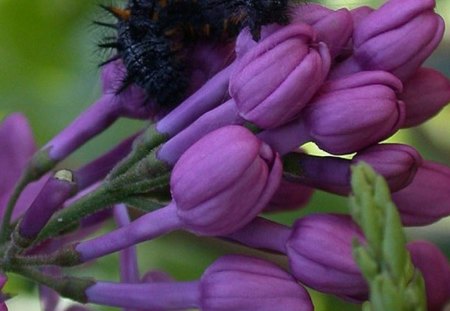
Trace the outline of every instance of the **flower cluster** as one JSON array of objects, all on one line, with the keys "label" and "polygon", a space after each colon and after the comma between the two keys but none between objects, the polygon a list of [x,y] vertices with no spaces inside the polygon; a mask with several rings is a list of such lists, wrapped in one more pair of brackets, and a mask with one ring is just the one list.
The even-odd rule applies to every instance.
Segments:
[{"label": "flower cluster", "polygon": [[[164,111],[154,104],[143,88],[133,84],[117,92],[127,70],[120,58],[105,64],[101,77],[103,85],[101,98],[52,139],[37,151],[27,120],[20,114],[12,114],[0,124],[0,206],[2,221],[0,232],[0,285],[7,281],[6,273],[20,274],[39,283],[41,298],[46,310],[54,310],[60,295],[78,302],[100,304],[136,310],[177,310],[191,308],[206,310],[314,310],[313,304],[306,287],[356,303],[367,300],[373,288],[366,281],[368,273],[353,258],[355,240],[361,245],[379,242],[360,228],[365,226],[347,215],[316,213],[299,218],[289,227],[260,217],[261,213],[305,207],[316,189],[342,196],[351,194],[351,167],[360,162],[367,163],[386,180],[404,226],[428,225],[450,215],[450,167],[423,158],[411,145],[380,143],[403,128],[419,125],[436,115],[450,100],[450,80],[439,71],[421,66],[443,38],[444,22],[434,11],[435,0],[389,0],[377,10],[367,7],[333,10],[314,4],[291,4],[288,25],[264,25],[258,43],[249,29],[244,28],[234,42],[234,53],[229,54],[230,44],[199,42],[192,48],[189,96],[171,111]],[[286,255],[289,263],[289,272],[263,259],[235,254],[223,256],[210,265],[198,280],[180,282],[154,270],[142,278],[137,269],[136,245],[179,229],[201,236],[215,237]],[[429,310],[441,310],[450,299],[450,265],[440,250],[427,241],[411,241],[406,245],[412,262],[423,275]],[[151,119],[153,123],[115,146],[108,152],[79,168],[52,170],[69,155],[107,128],[120,117]],[[119,250],[121,282],[112,282],[66,275],[61,267],[80,265]],[[85,238],[110,218],[117,220],[118,228],[93,238]],[[307,142],[313,142],[330,155],[317,157],[299,148]],[[87,306],[75,305],[67,310],[87,310]],[[5,309],[8,296],[4,293],[0,298]],[[339,156],[353,154],[351,158]]]}]

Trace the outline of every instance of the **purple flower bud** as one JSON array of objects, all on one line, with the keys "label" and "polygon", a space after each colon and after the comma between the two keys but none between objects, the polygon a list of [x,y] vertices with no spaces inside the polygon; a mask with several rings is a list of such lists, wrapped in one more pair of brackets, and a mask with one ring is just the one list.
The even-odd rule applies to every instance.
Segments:
[{"label": "purple flower bud", "polygon": [[[0,211],[0,215],[4,216],[6,205],[13,191],[15,185],[19,179],[27,164],[36,149],[33,135],[27,120],[22,114],[16,113],[10,115],[0,123]],[[27,186],[21,195],[15,207],[13,215],[14,220],[23,213],[30,205],[46,181],[44,178],[39,181],[31,184]]]},{"label": "purple flower bud", "polygon": [[414,241],[407,244],[407,247],[411,255],[412,262],[421,272],[424,277],[427,297],[428,311],[442,311],[446,303],[450,302],[450,266],[446,257],[436,246],[426,241]]},{"label": "purple flower bud", "polygon": [[274,306],[278,310],[297,310],[301,311],[314,310],[309,296],[305,289],[298,284],[293,277],[273,264],[259,259],[241,256],[233,256],[229,255],[219,259],[205,271],[201,279],[200,286],[201,293],[200,306],[201,310],[240,310],[244,311],[257,310],[273,310]]},{"label": "purple flower bud", "polygon": [[243,57],[246,53],[258,45],[259,41],[260,42],[269,36],[283,28],[283,26],[276,24],[268,24],[270,25],[262,26],[261,31],[261,37],[258,42],[253,39],[253,35],[251,33],[249,28],[247,27],[242,30],[241,31],[236,39],[235,48],[236,58],[239,59]]},{"label": "purple flower bud", "polygon": [[401,215],[402,221],[404,225],[412,226],[425,225],[432,223],[446,216],[450,215],[450,170],[447,166],[429,161],[425,161],[418,169],[412,182],[405,188],[392,194],[393,201],[397,206]]},{"label": "purple flower bud", "polygon": [[294,224],[292,233],[286,245],[290,265],[293,275],[301,282],[307,286],[322,292],[333,294],[340,297],[360,302],[368,297],[368,289],[359,269],[352,256],[352,239],[357,238],[364,241],[363,236],[356,224],[352,222],[351,218],[343,215],[320,214],[306,216],[300,219]]},{"label": "purple flower bud", "polygon": [[362,233],[349,216],[333,214],[311,214],[296,221],[292,229],[283,225],[261,218],[257,218],[241,229],[226,237],[252,247],[264,249],[287,254],[291,271],[294,277],[305,285],[319,291],[336,295],[342,298],[360,302],[368,297],[368,287],[361,274],[359,269],[352,256],[352,240],[357,237],[362,243],[364,239]]},{"label": "purple flower bud", "polygon": [[268,206],[263,210],[266,212],[278,212],[300,208],[305,207],[310,200],[314,192],[314,188],[308,187],[296,182],[292,182],[285,178],[282,178],[279,186],[277,190],[271,199]]},{"label": "purple flower bud", "polygon": [[[59,170],[53,177],[49,178],[29,208],[28,208],[20,222],[18,232],[19,236],[16,238],[28,240],[28,244],[25,240],[23,247],[26,247],[38,234],[53,214],[58,210],[63,207],[63,203],[76,192],[77,188],[71,171],[65,170]],[[22,242],[16,241],[20,244]]]},{"label": "purple flower bud", "polygon": [[275,306],[281,310],[292,311],[308,311],[313,309],[310,298],[306,290],[293,279],[290,275],[273,264],[259,259],[244,256],[230,255],[219,259],[210,266],[204,273],[200,281],[184,282],[164,282],[133,284],[119,284],[104,282],[97,282],[86,290],[87,301],[116,307],[171,310],[196,307],[204,311],[231,310],[247,311],[254,310],[273,310]]},{"label": "purple flower bud", "polygon": [[263,143],[244,127],[236,126],[228,126],[215,131],[205,136],[186,151],[174,167],[171,177],[171,189],[173,201],[166,207],[143,216],[128,225],[95,239],[78,244],[75,249],[82,261],[92,259],[168,232],[175,229],[185,229],[200,235],[225,235],[237,230],[251,221],[266,205],[277,188],[280,180],[282,171],[281,162],[277,154],[267,145]]},{"label": "purple flower bud", "polygon": [[333,154],[343,154],[355,152],[380,141],[392,135],[403,124],[405,111],[403,102],[397,100],[396,93],[402,90],[401,82],[390,73],[379,71],[371,71],[357,73],[345,78],[328,82],[321,90],[318,96],[312,100],[304,111],[304,119],[311,138],[321,149]]},{"label": "purple flower bud", "polygon": [[351,161],[347,159],[329,156],[313,156],[295,152],[288,155],[292,159],[291,166],[297,165],[295,171],[291,171],[287,178],[291,183],[316,188],[336,194],[346,196],[351,192],[350,177],[351,173],[350,168],[351,164],[363,161],[372,166],[376,172],[382,175],[386,180],[391,191],[397,191],[409,185],[413,179],[418,168],[422,163],[422,159],[418,152],[413,148],[407,145],[395,144],[382,144],[372,146],[362,150],[355,155]]},{"label": "purple flower bud", "polygon": [[433,69],[427,68],[419,68],[409,80],[404,83],[404,91],[398,96],[406,104],[406,117],[405,122],[401,127],[409,127],[421,124],[435,115],[446,105],[450,102],[450,80],[441,73]]},{"label": "purple flower bud", "polygon": [[350,11],[352,17],[353,23],[354,28],[358,28],[360,23],[370,14],[374,11],[374,9],[368,6],[360,6]]},{"label": "purple flower bud", "polygon": [[433,11],[435,4],[434,0],[415,1],[407,0],[390,0],[369,15],[359,23],[355,29],[353,37],[354,45],[354,55],[341,65],[338,70],[340,76],[359,70],[382,70],[391,72],[405,82],[416,71],[437,46],[443,37],[444,29],[444,20]]},{"label": "purple flower bud", "polygon": [[316,92],[323,82],[328,72],[330,64],[330,58],[327,48],[323,45],[312,46],[314,35],[313,29],[307,25],[298,23],[285,27],[269,36],[248,52],[238,61],[235,69],[230,78],[230,93],[235,101],[241,116],[245,119],[263,128],[271,128],[279,126],[292,120],[303,108]]},{"label": "purple flower bud", "polygon": [[[186,151],[177,163],[172,172],[171,179],[171,190],[174,201],[178,208],[178,215],[191,230],[200,234],[217,235],[225,234],[236,230],[252,220],[264,207],[270,199],[277,188],[281,177],[281,162],[277,154],[267,145],[259,140],[247,129],[237,126],[229,126],[220,129],[206,136]],[[228,209],[218,207],[222,206],[229,206]]]},{"label": "purple flower bud", "polygon": [[291,22],[293,23],[302,22],[312,26],[317,34],[316,42],[324,42],[327,46],[330,52],[331,57],[334,58],[342,53],[351,37],[353,29],[353,23],[351,13],[346,9],[342,9],[334,11],[314,3],[310,3],[296,6],[292,13]]},{"label": "purple flower bud", "polygon": [[413,148],[411,146],[399,144],[379,144],[363,150],[353,157],[352,163],[363,161],[372,166],[377,173],[382,175],[386,180],[391,191],[394,192],[403,188],[410,184],[414,177],[418,169],[422,164],[423,160],[419,153]]}]

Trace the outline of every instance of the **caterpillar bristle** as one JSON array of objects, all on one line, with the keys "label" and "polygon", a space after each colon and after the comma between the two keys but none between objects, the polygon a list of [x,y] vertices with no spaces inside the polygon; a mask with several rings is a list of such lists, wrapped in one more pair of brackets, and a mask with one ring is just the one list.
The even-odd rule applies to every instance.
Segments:
[{"label": "caterpillar bristle", "polygon": [[98,64],[98,67],[102,67],[108,64],[121,58],[122,57],[118,54],[117,54],[102,62]]},{"label": "caterpillar bristle", "polygon": [[99,43],[98,46],[100,48],[108,48],[106,49],[111,48],[116,49],[120,47],[120,46],[118,42],[101,42],[103,43]]},{"label": "caterpillar bristle", "polygon": [[95,26],[96,25],[109,28],[113,29],[117,29],[117,24],[108,23],[99,21],[94,21],[92,22]]}]

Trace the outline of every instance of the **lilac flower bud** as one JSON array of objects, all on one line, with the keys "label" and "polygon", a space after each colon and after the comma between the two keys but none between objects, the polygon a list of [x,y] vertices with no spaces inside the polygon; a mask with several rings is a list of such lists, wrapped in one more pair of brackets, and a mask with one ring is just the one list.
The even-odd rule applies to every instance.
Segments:
[{"label": "lilac flower bud", "polygon": [[[0,208],[0,215],[4,216],[6,206],[15,186],[19,179],[21,174],[25,169],[28,162],[36,149],[32,132],[27,120],[22,114],[14,113],[5,118],[0,124]],[[30,205],[46,181],[43,177],[40,181],[28,185],[20,196],[13,212],[13,219],[15,219],[23,213]]]},{"label": "lilac flower bud", "polygon": [[401,127],[409,127],[421,124],[435,115],[446,105],[450,102],[450,80],[441,73],[433,69],[427,68],[419,68],[409,80],[405,82],[403,92],[398,96],[406,104],[406,117],[405,122]]},{"label": "lilac flower bud", "polygon": [[297,220],[291,229],[285,226],[261,218],[257,218],[241,229],[226,237],[252,247],[275,251],[288,255],[290,269],[294,277],[305,285],[319,291],[336,295],[343,298],[359,302],[367,298],[368,288],[355,261],[352,256],[352,240],[357,237],[361,242],[365,239],[356,224],[352,222],[351,218],[345,215],[329,214],[311,214]]},{"label": "lilac flower bud", "polygon": [[352,17],[353,23],[354,28],[358,28],[360,23],[370,14],[374,11],[374,9],[368,6],[360,6],[350,11]]},{"label": "lilac flower bud", "polygon": [[294,225],[292,233],[286,245],[287,252],[292,272],[297,279],[307,286],[322,292],[334,294],[340,297],[356,301],[361,301],[367,298],[368,292],[367,284],[363,278],[359,269],[352,256],[352,239],[357,238],[363,242],[363,236],[356,224],[352,222],[351,218],[343,215],[321,214],[307,216],[298,220]]},{"label": "lilac flower bud", "polygon": [[236,59],[240,59],[249,51],[258,45],[259,41],[260,42],[269,36],[283,28],[283,26],[276,24],[271,24],[267,25],[261,27],[261,37],[258,42],[253,39],[253,35],[251,33],[249,28],[247,27],[240,31],[239,35],[236,39],[235,47]]},{"label": "lilac flower bud", "polygon": [[282,155],[294,150],[308,141],[314,141],[325,151],[336,154],[343,154],[355,152],[378,142],[394,133],[404,121],[405,110],[403,102],[397,100],[396,92],[401,91],[402,86],[400,81],[394,76],[386,72],[378,71],[369,71],[354,74],[345,78],[327,82],[303,111],[301,118],[283,126],[274,129],[266,130],[258,134],[261,139],[270,145]]},{"label": "lilac flower bud", "polygon": [[344,48],[350,39],[353,29],[353,23],[351,13],[346,9],[342,9],[334,11],[314,3],[310,3],[296,6],[292,13],[291,23],[302,22],[312,26],[317,34],[317,41],[326,43],[332,58],[334,58],[342,53]]},{"label": "lilac flower bud", "polygon": [[450,215],[450,170],[447,166],[429,161],[425,161],[418,169],[412,182],[405,188],[392,194],[392,198],[399,210],[404,225],[412,226],[425,225],[432,223],[446,216]]},{"label": "lilac flower bud", "polygon": [[[170,185],[173,198],[178,207],[178,215],[191,230],[200,234],[219,235],[231,232],[251,221],[268,202],[277,188],[281,177],[281,163],[277,154],[267,145],[259,140],[247,129],[237,126],[229,126],[220,129],[206,136],[186,151],[177,163],[172,172]],[[230,206],[226,211],[218,206]],[[201,176],[208,176],[208,178],[198,178]],[[204,156],[207,151],[209,156]]]},{"label": "lilac flower bud", "polygon": [[309,296],[305,289],[298,284],[292,276],[271,263],[255,258],[240,256],[226,256],[219,259],[205,271],[201,279],[200,285],[201,295],[201,310],[273,310],[275,305],[277,310],[297,310],[301,311],[314,310]]},{"label": "lilac flower bud", "polygon": [[360,161],[364,161],[373,167],[375,171],[383,176],[386,180],[391,191],[397,191],[409,185],[413,179],[417,170],[422,164],[422,159],[419,153],[413,148],[407,145],[395,144],[378,144],[362,150],[355,155],[352,160],[342,158],[327,156],[322,157],[309,155],[297,152],[289,153],[291,170],[286,178],[293,184],[297,184],[312,187],[336,194],[346,196],[351,192],[350,177],[351,174],[350,165]]},{"label": "lilac flower bud", "polygon": [[247,311],[254,310],[273,310],[275,306],[281,310],[290,311],[308,311],[313,309],[310,298],[306,290],[293,279],[290,275],[273,264],[259,259],[244,256],[230,255],[219,259],[206,270],[199,281],[185,282],[164,282],[133,284],[119,284],[104,282],[98,282],[86,289],[86,295],[89,302],[102,304],[116,307],[171,310],[196,307],[204,311],[231,310]]},{"label": "lilac flower bud", "polygon": [[245,119],[254,123],[258,126],[264,128],[271,128],[279,126],[293,119],[303,108],[316,92],[323,82],[328,72],[330,64],[330,58],[327,48],[323,45],[318,44],[317,49],[311,45],[314,39],[313,29],[307,25],[298,23],[285,27],[269,36],[248,52],[238,61],[235,69],[230,78],[230,93],[235,101],[241,116]]},{"label": "lilac flower bud", "polygon": [[19,245],[22,244],[20,240],[24,239],[22,247],[26,247],[35,238],[53,214],[55,212],[62,207],[64,202],[76,192],[76,182],[74,181],[72,172],[67,170],[59,170],[53,177],[49,179],[44,186],[24,215],[19,224],[18,231],[15,237],[20,239],[16,241]]},{"label": "lilac flower bud", "polygon": [[392,73],[404,81],[409,79],[436,47],[442,39],[444,31],[444,20],[433,11],[435,4],[434,0],[415,1],[407,0],[390,0],[362,20],[355,29],[353,37],[354,45],[354,55],[339,67],[334,76],[346,74],[360,70],[384,70]]},{"label": "lilac flower bud", "polygon": [[408,186],[412,181],[418,169],[422,164],[423,160],[419,153],[413,148],[411,146],[399,144],[379,144],[363,150],[353,157],[352,163],[363,161],[372,166],[377,173],[382,175],[386,180],[391,191],[394,192]]},{"label": "lilac flower bud", "polygon": [[314,188],[309,187],[295,182],[290,181],[286,178],[282,178],[279,186],[277,190],[271,199],[268,205],[264,210],[266,212],[277,212],[305,207],[310,200],[314,192]]},{"label": "lilac flower bud", "polygon": [[304,119],[311,138],[322,149],[333,154],[343,154],[355,152],[380,141],[392,135],[403,124],[405,111],[403,102],[397,100],[396,93],[401,91],[401,82],[391,74],[379,71],[357,73],[345,78],[329,82],[321,90],[319,94],[308,106],[304,111]]},{"label": "lilac flower bud", "polygon": [[428,311],[442,311],[446,303],[450,302],[450,266],[446,257],[436,246],[426,241],[414,241],[407,244],[407,249],[409,250],[413,264],[420,270],[425,281],[425,288],[426,288]]},{"label": "lilac flower bud", "polygon": [[145,215],[125,226],[93,240],[82,242],[76,246],[76,251],[83,262],[160,235],[175,229],[186,229],[200,235],[223,235],[228,234],[242,227],[252,220],[266,205],[277,188],[280,180],[282,171],[281,162],[277,154],[267,145],[263,143],[245,128],[237,126],[228,126],[215,131],[205,136],[186,151],[174,167],[171,177],[171,189],[173,200],[167,207]]}]

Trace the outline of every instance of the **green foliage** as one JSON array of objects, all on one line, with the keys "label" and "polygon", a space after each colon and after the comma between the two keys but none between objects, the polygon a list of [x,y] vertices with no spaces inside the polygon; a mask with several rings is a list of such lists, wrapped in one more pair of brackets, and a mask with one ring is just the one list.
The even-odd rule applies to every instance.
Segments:
[{"label": "green foliage", "polygon": [[370,291],[370,301],[365,303],[363,307],[363,311],[383,311],[387,310],[410,311],[426,311],[426,299],[424,281],[419,271],[414,268],[409,254],[405,247],[406,241],[398,212],[390,197],[390,193],[387,185],[383,178],[375,173],[371,167],[364,163],[360,163],[352,168],[352,185],[353,193],[350,198],[351,214],[364,233],[367,240],[365,244],[355,240],[353,245],[355,259],[369,285]]}]

